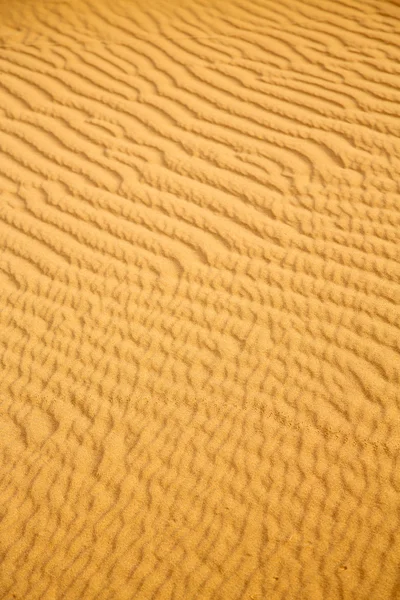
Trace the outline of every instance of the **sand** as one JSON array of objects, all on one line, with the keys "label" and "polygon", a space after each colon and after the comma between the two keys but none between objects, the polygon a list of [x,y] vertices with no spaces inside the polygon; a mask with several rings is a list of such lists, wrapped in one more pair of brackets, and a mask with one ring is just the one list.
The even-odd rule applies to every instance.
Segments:
[{"label": "sand", "polygon": [[400,3],[396,0],[0,0],[0,600],[393,600],[400,597],[400,184]]}]

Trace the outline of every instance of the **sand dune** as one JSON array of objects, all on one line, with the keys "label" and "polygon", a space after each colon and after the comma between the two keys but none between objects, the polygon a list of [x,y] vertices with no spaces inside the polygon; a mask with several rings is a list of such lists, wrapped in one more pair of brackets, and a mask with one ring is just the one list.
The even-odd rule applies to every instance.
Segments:
[{"label": "sand dune", "polygon": [[396,0],[2,0],[0,10],[0,600],[393,600],[400,597],[400,310],[400,3]]}]

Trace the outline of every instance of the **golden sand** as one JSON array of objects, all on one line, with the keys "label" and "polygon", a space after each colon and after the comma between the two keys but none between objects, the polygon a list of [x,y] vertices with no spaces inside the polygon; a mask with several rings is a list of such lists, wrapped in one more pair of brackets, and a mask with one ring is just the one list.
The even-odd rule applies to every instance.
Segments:
[{"label": "golden sand", "polygon": [[400,597],[400,307],[400,1],[394,0],[0,0],[0,600],[393,600]]}]

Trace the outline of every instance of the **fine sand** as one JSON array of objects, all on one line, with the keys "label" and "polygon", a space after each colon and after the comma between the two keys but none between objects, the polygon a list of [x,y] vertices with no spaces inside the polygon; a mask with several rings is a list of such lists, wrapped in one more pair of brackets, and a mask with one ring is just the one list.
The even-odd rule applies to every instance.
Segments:
[{"label": "fine sand", "polygon": [[400,597],[400,0],[0,0],[0,600],[393,600]]}]

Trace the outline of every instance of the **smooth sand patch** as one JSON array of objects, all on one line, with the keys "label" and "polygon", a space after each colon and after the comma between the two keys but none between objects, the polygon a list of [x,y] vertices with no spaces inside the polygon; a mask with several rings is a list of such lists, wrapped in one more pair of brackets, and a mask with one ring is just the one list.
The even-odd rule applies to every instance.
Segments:
[{"label": "smooth sand patch", "polygon": [[97,0],[81,1],[14,0],[0,3],[0,600],[395,600],[399,596],[400,251],[400,4],[393,0],[250,0]]}]

